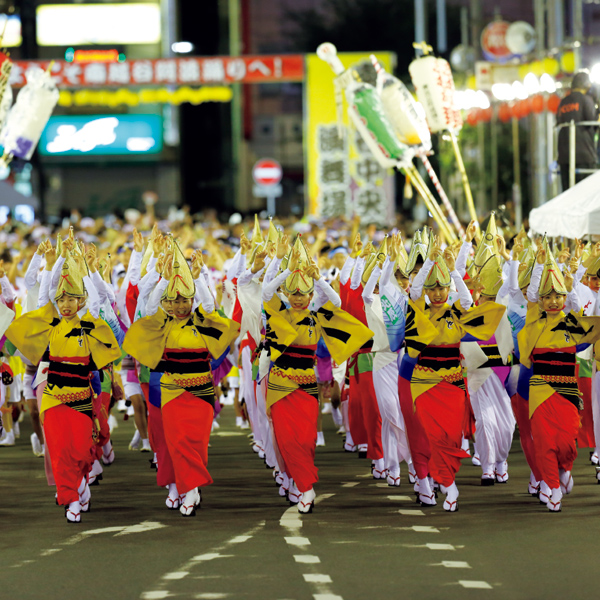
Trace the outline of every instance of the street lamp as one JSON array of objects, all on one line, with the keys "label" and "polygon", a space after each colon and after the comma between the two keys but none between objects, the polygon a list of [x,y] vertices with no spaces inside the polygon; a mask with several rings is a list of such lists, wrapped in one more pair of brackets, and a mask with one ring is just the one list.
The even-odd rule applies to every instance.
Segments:
[{"label": "street lamp", "polygon": [[540,92],[540,82],[536,76],[532,73],[528,73],[524,79],[524,87],[528,95],[531,96],[536,94]]},{"label": "street lamp", "polygon": [[556,83],[552,77],[547,73],[543,73],[540,79],[540,85],[541,91],[551,94],[555,93],[557,88]]},{"label": "street lamp", "polygon": [[590,79],[592,83],[596,84],[600,83],[600,63],[596,63],[591,69],[590,74]]},{"label": "street lamp", "polygon": [[185,41],[176,42],[172,43],[171,48],[174,53],[181,54],[186,54],[192,52],[194,49],[194,45],[190,42]]}]

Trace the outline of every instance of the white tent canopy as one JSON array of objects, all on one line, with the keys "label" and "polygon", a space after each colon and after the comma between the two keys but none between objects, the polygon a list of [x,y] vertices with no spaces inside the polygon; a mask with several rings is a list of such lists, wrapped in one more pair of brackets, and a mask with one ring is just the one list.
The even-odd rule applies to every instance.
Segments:
[{"label": "white tent canopy", "polygon": [[550,237],[564,237],[581,239],[584,235],[600,235],[600,171],[598,171],[543,205],[532,210],[529,217],[530,228],[537,233],[546,234]]}]

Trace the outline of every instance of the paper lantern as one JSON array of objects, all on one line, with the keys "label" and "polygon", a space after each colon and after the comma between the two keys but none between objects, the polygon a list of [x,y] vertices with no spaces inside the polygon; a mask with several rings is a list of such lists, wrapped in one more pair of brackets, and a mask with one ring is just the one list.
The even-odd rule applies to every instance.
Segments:
[{"label": "paper lantern", "polygon": [[480,119],[480,109],[471,109],[468,114],[466,118],[466,122],[471,126],[476,126]]},{"label": "paper lantern", "polygon": [[537,94],[530,99],[531,106],[531,110],[532,109],[534,113],[538,114],[542,113],[545,109],[545,103],[543,95]]},{"label": "paper lantern", "polygon": [[543,68],[542,63],[540,60],[536,60],[531,63],[530,68],[530,72],[534,74],[535,76],[539,78],[543,73],[544,72]]},{"label": "paper lantern", "polygon": [[505,123],[511,120],[512,117],[511,108],[507,103],[503,103],[499,105],[498,113],[498,117],[501,122]]},{"label": "paper lantern", "polygon": [[526,75],[530,72],[530,64],[526,63],[524,64],[519,65],[518,70],[518,75],[520,80],[524,80]]},{"label": "paper lantern", "polygon": [[480,114],[479,115],[482,122],[488,123],[490,122],[493,116],[493,110],[490,106],[488,108],[480,110]]},{"label": "paper lantern", "polygon": [[555,58],[546,57],[542,61],[543,72],[547,73],[553,77],[555,77],[560,71],[560,66],[558,60]]},{"label": "paper lantern", "polygon": [[554,94],[550,96],[549,96],[546,103],[548,111],[555,114],[557,111],[560,103],[560,99],[558,95]]},{"label": "paper lantern", "polygon": [[425,56],[412,61],[409,67],[409,72],[419,100],[425,110],[430,132],[438,132],[447,130],[458,131],[462,125],[462,118],[454,103],[455,88],[449,63],[445,60],[431,56]]},{"label": "paper lantern", "polygon": [[532,110],[532,104],[530,99],[528,98],[529,99],[520,100],[519,103],[521,105],[519,110],[522,118],[526,117],[530,115]]},{"label": "paper lantern", "polygon": [[377,90],[380,96],[385,114],[401,142],[410,146],[420,146],[427,150],[431,150],[431,137],[427,123],[425,112],[422,106],[414,100],[413,96],[401,81],[383,69],[373,55],[371,59],[377,71]]},{"label": "paper lantern", "polygon": [[40,138],[42,132],[59,99],[59,92],[51,77],[50,73],[36,67],[28,70],[26,75],[27,83],[19,93],[16,102],[10,111],[0,140],[0,144],[4,147],[4,156],[11,155],[26,160],[30,160]]},{"label": "paper lantern", "polygon": [[573,51],[568,51],[563,54],[560,60],[560,65],[562,70],[567,73],[573,73],[575,70],[575,55]]}]

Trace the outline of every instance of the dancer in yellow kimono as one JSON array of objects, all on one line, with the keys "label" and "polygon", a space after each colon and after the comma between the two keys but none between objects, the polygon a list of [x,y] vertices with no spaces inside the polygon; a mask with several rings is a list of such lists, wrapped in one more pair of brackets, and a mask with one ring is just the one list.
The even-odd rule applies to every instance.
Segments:
[{"label": "dancer in yellow kimono", "polygon": [[[239,333],[239,324],[218,314],[215,309],[214,300],[203,278],[199,278],[201,304],[195,309],[193,305],[196,289],[191,272],[178,246],[173,244],[173,254],[166,257],[162,277],[147,304],[146,316],[133,323],[124,340],[123,349],[142,364],[163,374],[161,381],[161,407],[165,438],[174,467],[177,489],[183,495],[180,511],[183,516],[193,516],[201,501],[200,488],[213,482],[207,467],[209,438],[214,415],[215,394],[210,366],[211,357],[217,359],[226,352]],[[167,315],[159,306],[161,297],[171,301],[172,316]]]},{"label": "dancer in yellow kimono", "polygon": [[[428,438],[431,454],[427,464],[420,464],[427,456],[416,453],[413,458],[419,479],[419,497],[422,506],[430,506],[435,504],[431,481],[422,474],[429,472],[430,477],[441,486],[441,492],[447,494],[443,508],[451,513],[458,510],[458,489],[455,482],[461,459],[469,456],[461,448],[463,422],[465,412],[466,392],[460,353],[460,342],[467,333],[478,339],[486,340],[492,336],[506,307],[488,301],[482,306],[471,308],[472,298],[462,278],[455,269],[455,257],[448,248],[443,257],[437,240],[431,247],[424,284],[428,305],[424,297],[409,303],[409,321],[411,308],[420,318],[414,321],[420,323],[419,346],[412,345],[407,347],[410,362],[416,360],[411,379],[411,391],[416,414]],[[452,305],[448,302],[451,281],[455,282],[458,298]],[[423,314],[427,319],[423,325]]]},{"label": "dancer in yellow kimono", "polygon": [[[521,362],[527,369],[532,368],[532,374],[529,384],[529,412],[536,463],[543,479],[540,489],[540,500],[552,512],[560,512],[563,495],[571,492],[573,485],[571,471],[574,460],[577,456],[576,441],[581,424],[579,410],[583,409],[576,373],[576,353],[600,338],[600,317],[586,317],[579,314],[577,298],[569,298],[573,293],[573,277],[567,268],[563,276],[546,242],[538,255],[538,262],[544,265],[540,282],[532,280],[527,293],[529,302],[525,325],[518,335]],[[565,314],[565,300],[576,309]]]},{"label": "dancer in yellow kimono", "polygon": [[98,423],[93,414],[91,376],[93,371],[103,368],[120,357],[121,353],[116,339],[109,325],[89,310],[80,317],[78,313],[85,307],[87,295],[95,294],[95,290],[86,270],[95,271],[95,253],[88,254],[85,261],[82,253],[75,250],[69,253],[63,267],[55,298],[56,306],[52,302],[15,320],[6,332],[7,338],[34,364],[38,364],[44,355],[49,362],[47,383],[42,398],[41,417],[57,490],[57,504],[65,505],[67,522],[80,523],[82,513],[90,509],[90,492],[87,483],[88,474],[95,457],[94,436],[97,432]]},{"label": "dancer in yellow kimono", "polygon": [[[312,512],[316,495],[313,486],[319,478],[314,463],[319,408],[317,383],[314,368],[317,344],[322,336],[333,360],[340,365],[373,336],[373,332],[340,308],[342,300],[320,274],[318,267],[309,257],[299,236],[291,253],[287,267],[274,280],[263,287],[263,302],[267,318],[266,339],[272,365],[269,375],[266,401],[268,411],[272,419],[275,436],[285,466],[281,465],[290,478],[289,498],[292,503],[297,503],[299,512],[304,513]],[[281,285],[289,307],[275,293]]]}]

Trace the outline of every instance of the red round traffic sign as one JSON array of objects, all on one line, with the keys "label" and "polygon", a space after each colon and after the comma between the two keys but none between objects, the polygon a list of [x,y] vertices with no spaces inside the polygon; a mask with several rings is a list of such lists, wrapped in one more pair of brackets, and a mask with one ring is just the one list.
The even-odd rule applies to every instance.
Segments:
[{"label": "red round traffic sign", "polygon": [[481,36],[481,45],[484,56],[487,60],[497,62],[505,62],[513,56],[506,43],[506,34],[511,24],[501,20],[497,20],[488,24],[483,30]]},{"label": "red round traffic sign", "polygon": [[255,163],[252,173],[253,178],[256,184],[265,186],[276,185],[282,180],[282,169],[280,164],[275,159],[266,159],[261,159]]}]

